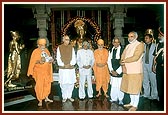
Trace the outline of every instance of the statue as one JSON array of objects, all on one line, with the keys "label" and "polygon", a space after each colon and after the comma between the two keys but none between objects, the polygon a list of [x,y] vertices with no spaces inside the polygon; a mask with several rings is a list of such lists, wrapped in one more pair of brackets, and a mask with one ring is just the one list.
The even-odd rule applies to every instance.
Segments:
[{"label": "statue", "polygon": [[85,28],[85,24],[82,20],[77,20],[74,24],[75,29],[76,27],[76,31],[79,36],[77,39],[77,50],[81,49],[82,47],[82,43],[84,39],[84,35],[86,34]]},{"label": "statue", "polygon": [[14,87],[17,85],[13,84],[12,85],[12,80],[14,80],[18,79],[20,74],[21,68],[21,63],[20,54],[21,50],[26,46],[23,44],[21,44],[18,42],[20,38],[19,32],[17,31],[10,31],[11,35],[13,39],[13,40],[10,41],[9,46],[9,53],[10,51],[8,59],[7,78],[7,80],[5,82],[5,86],[8,87]]},{"label": "statue", "polygon": [[76,29],[77,34],[81,37],[78,38],[83,39],[84,36],[86,32],[85,29],[85,23],[81,20],[77,20],[74,24],[74,26]]}]

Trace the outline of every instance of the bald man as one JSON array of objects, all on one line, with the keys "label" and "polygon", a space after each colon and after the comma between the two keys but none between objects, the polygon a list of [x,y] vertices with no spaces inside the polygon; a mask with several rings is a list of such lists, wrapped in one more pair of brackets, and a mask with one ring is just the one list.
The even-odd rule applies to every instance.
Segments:
[{"label": "bald man", "polygon": [[40,38],[37,40],[37,44],[38,48],[37,48],[32,52],[30,60],[28,69],[27,76],[32,76],[34,79],[36,83],[35,86],[35,91],[38,102],[39,100],[38,106],[42,106],[42,100],[46,99],[45,100],[45,102],[53,102],[53,100],[50,100],[48,97],[50,93],[51,89],[51,82],[53,82],[52,71],[52,65],[53,59],[50,55],[50,53],[46,47],[46,39],[44,38]]},{"label": "bald man", "polygon": [[95,96],[98,97],[101,95],[101,87],[103,90],[105,98],[106,97],[110,97],[107,95],[108,85],[110,77],[107,63],[108,61],[108,50],[102,47],[104,47],[104,41],[101,39],[100,39],[97,41],[98,49],[95,50],[94,53],[95,62],[93,67],[95,79],[96,79],[96,91],[98,91],[98,94]]}]

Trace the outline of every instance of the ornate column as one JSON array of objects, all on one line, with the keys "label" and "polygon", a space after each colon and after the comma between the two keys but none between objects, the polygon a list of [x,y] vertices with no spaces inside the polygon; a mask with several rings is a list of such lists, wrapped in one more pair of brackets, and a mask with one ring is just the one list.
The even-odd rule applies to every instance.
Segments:
[{"label": "ornate column", "polygon": [[121,42],[121,45],[125,45],[124,39],[122,35],[123,35],[123,33],[122,29],[124,26],[124,17],[126,17],[126,11],[125,13],[126,9],[125,7],[124,9],[124,5],[117,6],[115,5],[112,7],[110,7],[110,11],[112,15],[110,16],[112,16],[113,24],[114,33],[115,37],[119,37]]},{"label": "ornate column", "polygon": [[95,13],[93,9],[91,12],[91,17],[95,22]]},{"label": "ornate column", "polygon": [[67,21],[70,20],[71,16],[70,15],[70,10],[67,10]]},{"label": "ornate column", "polygon": [[64,10],[61,10],[61,29],[64,25]]},{"label": "ornate column", "polygon": [[80,16],[80,10],[77,10],[77,16],[81,17]]},{"label": "ornate column", "polygon": [[101,10],[98,10],[98,24],[100,28],[101,31]]},{"label": "ornate column", "polygon": [[54,49],[56,45],[57,42],[58,44],[58,41],[55,36],[56,36],[56,30],[55,23],[54,19],[55,19],[54,11],[52,11],[51,22],[51,30],[52,44],[52,48]]},{"label": "ornate column", "polygon": [[107,33],[108,31],[107,35],[108,33],[107,38],[108,36],[108,40],[107,43],[108,41],[107,45],[110,45],[111,41],[111,27],[110,16],[110,12],[108,10],[107,15]]},{"label": "ornate column", "polygon": [[85,11],[83,10],[80,12],[82,13],[81,17],[85,17]]},{"label": "ornate column", "polygon": [[[48,40],[47,35],[48,25],[48,21],[51,19],[49,18],[50,12],[50,8],[48,8],[45,4],[39,5],[40,4],[36,5],[35,6],[32,10],[33,10],[34,16],[37,20],[37,27],[39,30],[39,37],[42,37],[47,38],[47,42]],[[48,41],[47,46],[49,46],[49,42]]]}]

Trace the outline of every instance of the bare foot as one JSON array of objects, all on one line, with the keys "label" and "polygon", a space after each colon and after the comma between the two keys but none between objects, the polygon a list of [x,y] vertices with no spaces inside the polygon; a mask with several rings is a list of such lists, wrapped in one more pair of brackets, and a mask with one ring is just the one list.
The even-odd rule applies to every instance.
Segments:
[{"label": "bare foot", "polygon": [[106,94],[103,95],[107,98],[110,97]]},{"label": "bare foot", "polygon": [[95,96],[98,97],[102,94],[100,93],[99,93]]},{"label": "bare foot", "polygon": [[42,106],[42,102],[41,100],[38,104],[39,107]]}]

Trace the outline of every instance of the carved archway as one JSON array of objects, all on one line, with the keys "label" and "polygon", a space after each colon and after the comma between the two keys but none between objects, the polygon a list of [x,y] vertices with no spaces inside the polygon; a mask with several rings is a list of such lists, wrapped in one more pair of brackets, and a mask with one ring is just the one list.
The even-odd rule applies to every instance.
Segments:
[{"label": "carved archway", "polygon": [[95,33],[93,33],[95,43],[99,37],[100,37],[101,33],[99,26],[97,25],[95,21],[89,18],[83,17],[74,17],[76,18],[71,18],[63,27],[61,31],[62,36],[67,34],[68,30],[69,27],[73,25],[71,24],[74,24],[77,20],[81,20],[90,24],[91,27],[92,25],[93,29],[94,27]]}]

